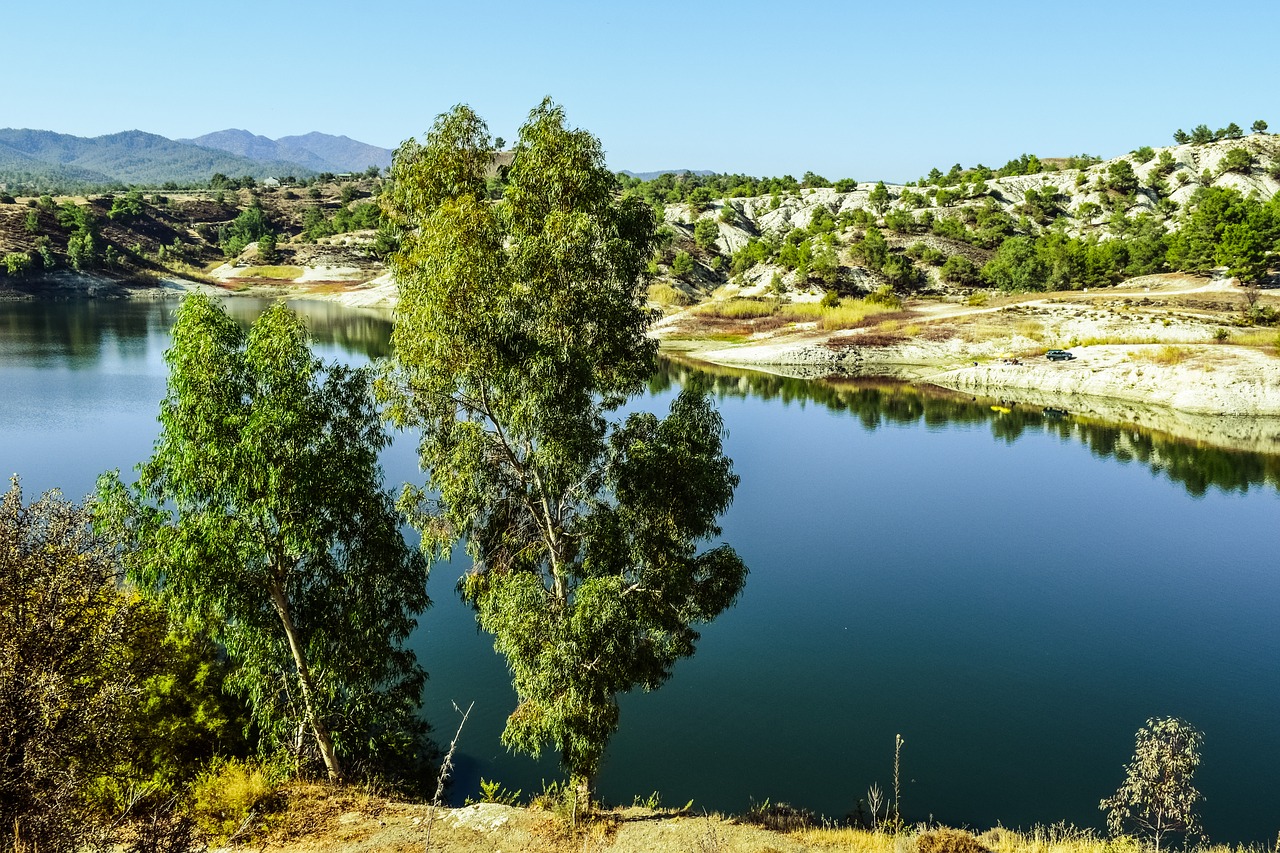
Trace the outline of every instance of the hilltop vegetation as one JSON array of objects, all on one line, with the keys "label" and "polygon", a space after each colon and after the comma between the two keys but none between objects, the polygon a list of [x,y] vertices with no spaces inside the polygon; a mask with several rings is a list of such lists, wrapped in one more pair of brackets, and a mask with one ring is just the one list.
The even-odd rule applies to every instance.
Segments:
[{"label": "hilltop vegetation", "polygon": [[808,172],[799,182],[791,176],[762,179],[739,175],[665,175],[648,182],[624,178],[625,190],[655,205],[667,223],[662,250],[649,269],[659,280],[652,296],[672,308],[697,302],[719,286],[754,295],[797,296],[820,290],[855,296],[887,287],[901,293],[991,286],[1006,291],[1082,289],[1165,271],[1205,273],[1217,268],[1250,284],[1266,279],[1280,235],[1280,140],[1262,133],[1158,149],[1146,147],[1106,162],[1088,156],[1046,161],[1027,154],[994,171],[985,167],[937,169],[907,186],[829,179]]},{"label": "hilltop vegetation", "polygon": [[257,262],[275,264],[313,264],[318,246],[335,235],[356,231],[363,232],[346,247],[325,249],[321,254],[349,265],[376,266],[394,243],[390,234],[377,232],[380,222],[377,200],[384,183],[371,172],[341,181],[330,175],[284,187],[262,187],[253,178],[215,175],[212,188],[198,191],[124,192],[53,198],[49,195],[19,198],[0,193],[0,283],[38,294],[51,277],[63,272],[94,273],[126,280],[170,274],[198,279],[210,268],[249,251]]}]

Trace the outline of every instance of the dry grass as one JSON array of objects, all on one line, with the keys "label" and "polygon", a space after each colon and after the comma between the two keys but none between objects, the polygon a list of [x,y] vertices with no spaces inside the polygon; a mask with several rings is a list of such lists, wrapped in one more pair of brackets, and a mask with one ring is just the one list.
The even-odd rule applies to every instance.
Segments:
[{"label": "dry grass", "polygon": [[1146,345],[1163,343],[1165,339],[1157,336],[1112,335],[1108,336],[1094,336],[1082,338],[1073,338],[1069,343],[1069,347],[1085,347],[1097,345]]},{"label": "dry grass", "polygon": [[1195,350],[1185,346],[1166,345],[1155,349],[1135,350],[1128,353],[1129,357],[1135,361],[1142,361],[1167,366],[1178,365],[1198,354]]},{"label": "dry grass", "polygon": [[[791,838],[810,849],[850,851],[854,853],[912,853],[926,849],[946,853],[953,850],[986,850],[992,853],[1145,853],[1148,849],[1137,840],[1129,837],[1110,838],[1089,830],[1080,830],[1062,823],[1047,827],[1038,826],[1027,833],[998,827],[975,836],[963,831],[936,828],[923,833],[898,835],[859,829],[809,829],[790,833]],[[1199,853],[1271,853],[1267,848],[1239,845],[1214,845],[1197,849]]]},{"label": "dry grass", "polygon": [[[890,315],[903,315],[899,308],[867,300],[846,298],[833,306],[824,306],[817,302],[787,303],[772,300],[734,299],[708,303],[698,307],[694,312],[700,317],[726,320],[755,321],[754,327],[757,331],[766,330],[788,324],[816,322],[819,328],[826,331],[856,328],[866,323],[869,318]],[[766,325],[759,321],[769,321]]]},{"label": "dry grass", "polygon": [[701,316],[722,319],[734,319],[738,320],[755,319],[772,316],[778,312],[780,306],[779,302],[751,299],[728,299],[728,300],[708,302],[695,309],[695,313]]},{"label": "dry grass", "polygon": [[692,303],[691,297],[683,291],[666,283],[656,283],[649,286],[647,296],[650,301],[662,306],[686,306]]},{"label": "dry grass", "polygon": [[1253,347],[1280,347],[1280,333],[1275,329],[1254,329],[1233,334],[1225,341],[1230,344]]},{"label": "dry grass", "polygon": [[240,271],[236,278],[249,278],[284,281],[294,281],[301,277],[304,271],[301,267],[293,266],[253,266]]}]

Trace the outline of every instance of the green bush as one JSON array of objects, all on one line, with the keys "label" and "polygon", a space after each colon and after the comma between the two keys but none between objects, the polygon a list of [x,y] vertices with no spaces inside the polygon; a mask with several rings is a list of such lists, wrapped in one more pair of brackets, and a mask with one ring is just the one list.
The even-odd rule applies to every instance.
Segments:
[{"label": "green bush", "polygon": [[980,279],[978,267],[971,261],[963,255],[954,254],[947,257],[940,270],[940,274],[943,280],[951,283],[969,286],[977,284]]},{"label": "green bush", "polygon": [[280,794],[281,774],[271,768],[252,762],[232,759],[214,764],[195,778],[190,790],[190,812],[199,830],[222,845],[233,839],[242,840],[269,827],[270,816],[283,808],[286,799]]},{"label": "green bush", "polygon": [[1255,159],[1251,152],[1244,148],[1234,148],[1226,153],[1221,162],[1221,173],[1234,172],[1247,174],[1255,163]]},{"label": "green bush", "polygon": [[4,255],[3,260],[5,271],[10,277],[22,277],[26,275],[31,271],[33,264],[31,257],[26,252],[12,252]]},{"label": "green bush", "polygon": [[694,226],[694,240],[698,247],[705,251],[714,251],[719,237],[719,227],[714,219],[699,219]]}]

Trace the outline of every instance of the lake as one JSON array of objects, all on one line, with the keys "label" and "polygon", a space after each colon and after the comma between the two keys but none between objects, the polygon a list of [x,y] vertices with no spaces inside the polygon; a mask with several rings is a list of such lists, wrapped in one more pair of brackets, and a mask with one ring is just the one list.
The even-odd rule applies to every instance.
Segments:
[{"label": "lake", "polygon": [[[625,803],[658,790],[664,803],[740,813],[754,801],[790,802],[837,818],[851,811],[872,783],[891,789],[894,735],[902,734],[903,816],[985,828],[1060,821],[1102,827],[1098,800],[1114,792],[1132,752],[1134,731],[1151,715],[1180,715],[1206,733],[1200,786],[1205,828],[1214,841],[1272,841],[1280,824],[1273,793],[1280,788],[1280,584],[1274,535],[1280,515],[1280,454],[1218,450],[1137,430],[883,382],[817,383],[720,369],[708,374],[728,430],[726,446],[742,482],[722,527],[752,570],[741,602],[705,630],[697,652],[660,691],[623,697],[621,730],[611,745],[599,784],[606,800]],[[55,486],[78,500],[105,468],[130,469],[149,454],[166,373],[162,359],[176,302],[0,303],[0,473],[18,472],[28,498]],[[532,793],[558,774],[554,762],[507,755],[497,737],[514,702],[505,667],[452,589],[464,564],[435,566],[429,588],[434,601],[412,642],[430,675],[423,707],[445,743],[459,721],[450,703],[476,705],[462,736],[455,800],[476,793],[480,776]],[[356,363],[388,354],[388,316],[314,303],[303,305],[323,357]],[[693,368],[666,361],[639,406],[662,411]],[[420,479],[411,435],[400,437],[384,455],[388,485]],[[247,322],[263,305],[233,298],[229,309]]]}]

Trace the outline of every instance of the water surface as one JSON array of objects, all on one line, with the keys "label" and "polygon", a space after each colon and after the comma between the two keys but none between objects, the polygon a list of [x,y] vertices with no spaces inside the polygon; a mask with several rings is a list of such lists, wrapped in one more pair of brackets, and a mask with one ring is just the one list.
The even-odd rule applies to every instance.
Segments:
[{"label": "water surface", "polygon": [[[1133,747],[1133,733],[1149,715],[1182,715],[1207,734],[1200,783],[1205,826],[1214,840],[1270,841],[1280,824],[1273,793],[1280,785],[1280,671],[1280,588],[1272,538],[1280,512],[1280,456],[1199,446],[1126,427],[1087,423],[1034,409],[994,410],[988,402],[883,383],[821,384],[728,370],[703,376],[718,397],[741,486],[722,526],[752,570],[741,602],[704,631],[698,651],[660,692],[623,697],[621,730],[610,748],[600,783],[605,798],[619,803],[658,790],[666,802],[741,812],[753,801],[784,800],[836,817],[851,811],[871,783],[890,788],[895,734],[902,734],[904,816],[980,827],[1062,821],[1101,827],[1097,801],[1115,790]],[[105,468],[129,470],[150,453],[165,374],[162,358],[175,303],[84,302],[0,304],[0,473],[20,472],[28,497],[53,486],[78,499]],[[435,603],[412,641],[430,674],[424,709],[445,741],[457,723],[450,702],[477,704],[463,735],[456,798],[476,793],[481,774],[528,793],[556,775],[554,763],[507,755],[497,737],[514,702],[504,664],[452,590],[464,563],[434,568],[430,588]],[[305,306],[322,356],[356,363],[388,353],[389,317],[326,305]],[[420,479],[411,436],[403,436],[384,455],[389,485]],[[639,405],[663,410],[690,370],[669,362]],[[262,304],[240,298],[228,304],[247,323]]]}]

